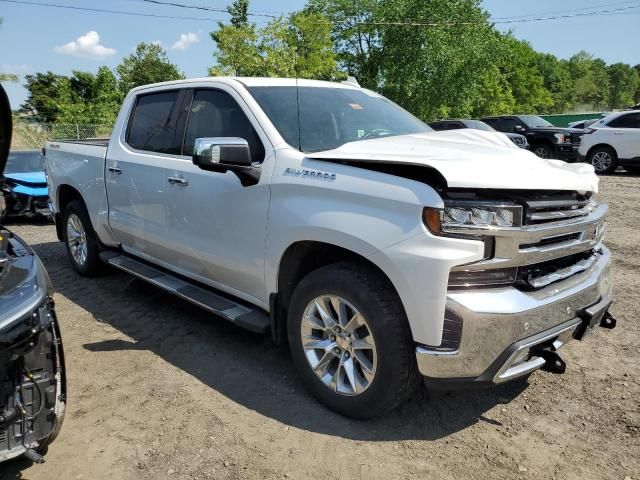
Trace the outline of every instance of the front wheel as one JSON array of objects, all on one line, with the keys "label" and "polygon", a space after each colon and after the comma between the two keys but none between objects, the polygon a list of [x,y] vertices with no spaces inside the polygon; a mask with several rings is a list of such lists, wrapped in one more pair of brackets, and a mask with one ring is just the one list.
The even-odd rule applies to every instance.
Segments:
[{"label": "front wheel", "polygon": [[548,145],[544,144],[540,144],[535,146],[533,150],[536,155],[541,158],[547,159],[551,159],[553,156],[553,152],[552,148]]},{"label": "front wheel", "polygon": [[612,148],[605,146],[600,146],[592,150],[587,157],[587,161],[592,164],[597,174],[609,174],[614,172],[617,167],[617,156],[615,152]]},{"label": "front wheel", "polygon": [[382,415],[408,399],[418,383],[414,346],[408,323],[398,296],[386,278],[371,268],[356,264],[342,263],[323,267],[311,273],[300,282],[292,297],[288,319],[288,338],[295,367],[307,387],[316,398],[333,410],[350,417],[363,419]]}]

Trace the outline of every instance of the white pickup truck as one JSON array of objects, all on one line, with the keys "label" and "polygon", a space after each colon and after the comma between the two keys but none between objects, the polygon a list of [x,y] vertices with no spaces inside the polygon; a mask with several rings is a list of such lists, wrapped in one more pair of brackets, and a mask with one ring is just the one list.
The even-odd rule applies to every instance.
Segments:
[{"label": "white pickup truck", "polygon": [[82,275],[95,275],[108,263],[252,331],[271,334],[278,344],[288,344],[296,369],[311,392],[329,407],[348,416],[366,418],[382,414],[409,397],[422,376],[428,386],[449,388],[495,384],[528,375],[539,367],[560,374],[566,367],[556,350],[573,338],[581,338],[597,324],[612,329],[616,321],[608,312],[612,299],[610,253],[602,243],[608,206],[596,201],[598,181],[591,165],[541,159],[515,146],[501,133],[467,130],[436,132],[386,98],[353,84],[289,79],[205,78],[151,85],[131,90],[123,105],[110,140],[49,142],[45,150],[50,193],[59,239],[65,242],[71,264]]}]

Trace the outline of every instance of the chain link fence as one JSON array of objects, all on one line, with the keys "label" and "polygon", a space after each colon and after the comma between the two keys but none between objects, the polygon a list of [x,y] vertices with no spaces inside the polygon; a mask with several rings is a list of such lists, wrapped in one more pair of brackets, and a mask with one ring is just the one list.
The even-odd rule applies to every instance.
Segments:
[{"label": "chain link fence", "polygon": [[12,150],[19,150],[38,149],[43,147],[48,140],[78,139],[101,138],[110,137],[113,127],[112,125],[96,124],[53,124],[31,123],[20,121],[14,122],[14,128],[12,142]]}]

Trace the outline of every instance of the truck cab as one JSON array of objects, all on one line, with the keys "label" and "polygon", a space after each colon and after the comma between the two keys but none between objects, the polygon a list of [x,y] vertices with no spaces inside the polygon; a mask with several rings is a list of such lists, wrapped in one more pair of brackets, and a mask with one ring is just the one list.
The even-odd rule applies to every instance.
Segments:
[{"label": "truck cab", "polygon": [[59,238],[65,242],[71,264],[81,275],[97,275],[108,264],[193,303],[241,327],[271,335],[277,343],[287,344],[302,381],[321,402],[340,413],[361,419],[383,414],[410,396],[422,378],[433,387],[492,385],[525,376],[542,367],[560,373],[564,363],[556,351],[571,339],[583,337],[595,325],[614,326],[611,314],[610,254],[603,242],[606,205],[597,202],[598,179],[591,166],[543,159],[515,146],[504,134],[469,129],[437,132],[383,96],[353,84],[293,79],[243,78],[205,78],[151,85],[132,90],[126,98],[110,139],[49,142],[46,151],[51,197]]}]

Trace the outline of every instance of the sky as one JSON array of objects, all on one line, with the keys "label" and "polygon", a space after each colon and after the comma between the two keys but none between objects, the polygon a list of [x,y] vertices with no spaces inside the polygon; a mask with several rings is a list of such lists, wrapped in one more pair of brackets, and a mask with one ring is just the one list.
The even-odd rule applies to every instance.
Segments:
[{"label": "sky", "polygon": [[[229,19],[225,14],[153,4],[142,0],[112,0],[108,2],[91,0],[0,0],[0,15],[4,21],[0,29],[0,72],[18,74],[23,79],[24,75],[47,70],[67,75],[73,70],[96,71],[101,64],[113,68],[141,42],[160,42],[173,62],[189,77],[206,76],[207,68],[215,63],[212,56],[214,45],[208,33],[216,27],[216,21]],[[610,63],[623,62],[635,65],[640,63],[640,1],[554,0],[523,1],[519,0],[483,0],[483,5],[495,22],[508,17],[516,21],[534,16],[545,17],[607,10],[624,9],[594,16],[583,16],[538,22],[497,24],[501,30],[512,30],[517,38],[528,40],[537,51],[552,53],[561,58],[568,58],[583,48]],[[256,12],[288,12],[302,8],[306,0],[251,0],[250,10]],[[48,7],[41,4],[51,4],[175,17],[192,17],[187,19],[134,16]],[[4,83],[14,109],[26,99],[26,90],[18,83]],[[177,3],[224,9],[232,0],[172,0]],[[254,17],[258,23],[268,21],[263,17]]]}]

